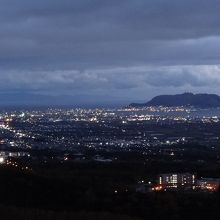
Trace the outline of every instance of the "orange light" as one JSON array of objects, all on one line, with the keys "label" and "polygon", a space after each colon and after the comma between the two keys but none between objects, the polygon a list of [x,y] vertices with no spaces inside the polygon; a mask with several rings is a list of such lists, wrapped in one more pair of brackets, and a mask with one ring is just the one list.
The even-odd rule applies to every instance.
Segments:
[{"label": "orange light", "polygon": [[152,188],[152,191],[160,191],[164,188],[161,186],[156,186]]}]

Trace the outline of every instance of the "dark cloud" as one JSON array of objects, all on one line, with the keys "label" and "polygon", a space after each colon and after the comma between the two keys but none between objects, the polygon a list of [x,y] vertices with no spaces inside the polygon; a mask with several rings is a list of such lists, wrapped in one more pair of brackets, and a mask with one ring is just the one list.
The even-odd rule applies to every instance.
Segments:
[{"label": "dark cloud", "polygon": [[33,90],[38,89],[40,90],[45,88],[61,90],[66,89],[74,90],[83,89],[96,90],[97,88],[102,89],[119,89],[124,90],[149,86],[156,87],[183,87],[189,85],[193,87],[214,86],[218,86],[220,82],[220,66],[212,65],[189,66],[183,65],[185,66],[163,66],[157,67],[141,66],[121,68],[95,69],[90,69],[83,71],[74,70],[40,71],[25,71],[21,72],[13,71],[0,75],[0,82],[1,88],[7,88],[11,86],[13,88],[25,88]]},{"label": "dark cloud", "polygon": [[134,97],[145,96],[143,92],[149,89],[160,88],[161,93],[166,92],[173,92],[171,88],[176,88],[177,92],[185,89],[198,90],[204,90],[212,84],[215,92],[220,83],[219,77],[220,43],[220,29],[219,22],[220,0],[186,0],[182,1],[172,0],[65,0],[40,0],[36,1],[26,0],[0,0],[0,69],[1,89],[7,91],[32,91],[42,93],[65,93],[71,90],[78,94],[85,93],[105,93],[109,92],[122,97],[126,94]]}]

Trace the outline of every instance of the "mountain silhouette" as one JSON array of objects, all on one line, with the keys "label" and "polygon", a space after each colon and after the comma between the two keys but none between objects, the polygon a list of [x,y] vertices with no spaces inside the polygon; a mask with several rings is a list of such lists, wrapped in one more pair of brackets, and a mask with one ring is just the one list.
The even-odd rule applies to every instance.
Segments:
[{"label": "mountain silhouette", "polygon": [[128,106],[133,107],[138,107],[157,106],[165,106],[169,107],[182,106],[192,106],[202,108],[211,108],[220,107],[220,96],[219,96],[215,94],[200,94],[186,93],[182,93],[184,94],[170,95],[160,95],[153,98],[153,99],[146,103],[133,103]]}]

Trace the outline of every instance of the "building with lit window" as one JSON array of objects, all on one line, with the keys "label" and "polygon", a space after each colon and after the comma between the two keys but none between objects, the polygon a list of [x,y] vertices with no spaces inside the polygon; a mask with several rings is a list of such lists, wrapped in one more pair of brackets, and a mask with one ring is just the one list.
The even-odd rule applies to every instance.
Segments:
[{"label": "building with lit window", "polygon": [[163,174],[159,175],[158,180],[159,187],[163,189],[175,189],[173,188],[193,189],[193,188],[195,185],[195,180],[196,182],[195,176],[194,174],[186,173],[169,173],[167,174]]},{"label": "building with lit window", "polygon": [[199,178],[201,179],[197,180],[197,188],[203,191],[208,191],[215,192],[219,190],[220,188],[220,179],[214,178]]}]

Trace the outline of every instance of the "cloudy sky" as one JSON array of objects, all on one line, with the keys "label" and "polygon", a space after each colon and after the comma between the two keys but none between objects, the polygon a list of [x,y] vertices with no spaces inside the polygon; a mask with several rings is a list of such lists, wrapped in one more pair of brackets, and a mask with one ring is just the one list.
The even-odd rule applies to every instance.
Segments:
[{"label": "cloudy sky", "polygon": [[72,96],[75,103],[124,103],[136,101],[146,101],[158,94],[170,94],[186,92],[203,92],[220,94],[220,0],[214,0],[69,0],[0,0],[0,100],[5,103],[6,97],[26,97],[30,95],[39,96],[60,96],[64,101],[66,96]]}]

